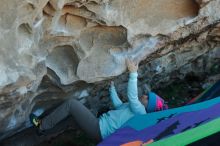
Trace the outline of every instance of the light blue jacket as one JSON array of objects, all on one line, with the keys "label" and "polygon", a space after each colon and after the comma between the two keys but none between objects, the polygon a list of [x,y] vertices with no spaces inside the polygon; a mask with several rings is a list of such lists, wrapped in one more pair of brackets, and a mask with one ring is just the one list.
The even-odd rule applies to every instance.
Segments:
[{"label": "light blue jacket", "polygon": [[129,78],[127,92],[128,102],[126,103],[122,103],[122,102],[118,96],[114,86],[111,86],[110,89],[110,96],[114,106],[115,110],[112,110],[104,114],[100,117],[99,122],[101,134],[103,139],[105,138],[114,132],[118,129],[128,120],[136,114],[146,114],[145,108],[141,103],[138,98],[137,81],[137,76],[138,76],[137,72],[134,72],[129,74]]}]

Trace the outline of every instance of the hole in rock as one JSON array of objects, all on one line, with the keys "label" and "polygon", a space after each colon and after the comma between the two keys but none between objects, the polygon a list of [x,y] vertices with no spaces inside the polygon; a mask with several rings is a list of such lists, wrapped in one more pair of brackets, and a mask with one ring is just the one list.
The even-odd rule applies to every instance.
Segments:
[{"label": "hole in rock", "polygon": [[54,48],[50,54],[48,56],[46,60],[46,66],[48,67],[55,72],[60,79],[61,83],[65,85],[68,84],[70,84],[78,79],[77,75],[76,77],[76,72],[79,61],[79,59],[72,46],[66,45],[62,46],[59,46]]},{"label": "hole in rock", "polygon": [[49,16],[54,16],[55,11],[56,11],[52,4],[51,5],[50,0],[43,9],[43,14]]},{"label": "hole in rock", "polygon": [[30,25],[28,23],[25,23],[21,24],[18,28],[19,35],[20,34],[24,34],[22,35],[28,36],[32,33],[32,29]]}]

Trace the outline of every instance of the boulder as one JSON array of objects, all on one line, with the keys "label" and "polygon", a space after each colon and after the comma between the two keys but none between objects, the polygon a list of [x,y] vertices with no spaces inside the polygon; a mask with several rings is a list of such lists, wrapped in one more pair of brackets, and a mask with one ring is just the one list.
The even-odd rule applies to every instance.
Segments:
[{"label": "boulder", "polygon": [[165,85],[178,78],[183,78],[187,73],[192,72],[199,74],[217,73],[219,70],[220,13],[219,8],[220,4],[220,0],[183,0],[179,1],[175,0],[147,0],[46,0],[42,1],[38,0],[2,0],[0,7],[0,101],[0,140],[10,136],[22,130],[31,126],[28,117],[32,111],[40,114],[57,105],[64,100],[71,97],[76,98],[85,102],[87,97],[89,100],[98,101],[91,110],[96,112],[98,108],[109,103],[108,97],[108,80],[113,79],[119,85],[122,98],[126,99],[126,88],[127,76],[125,60],[127,58],[140,62],[139,75],[139,86],[141,89],[144,84],[149,84],[153,88]]}]

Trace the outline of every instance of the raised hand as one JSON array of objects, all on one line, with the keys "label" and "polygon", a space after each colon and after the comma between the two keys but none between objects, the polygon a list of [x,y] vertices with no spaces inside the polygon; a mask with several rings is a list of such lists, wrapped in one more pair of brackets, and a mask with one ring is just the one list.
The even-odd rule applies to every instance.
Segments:
[{"label": "raised hand", "polygon": [[137,72],[138,68],[138,63],[130,59],[126,59],[126,62],[129,72]]}]

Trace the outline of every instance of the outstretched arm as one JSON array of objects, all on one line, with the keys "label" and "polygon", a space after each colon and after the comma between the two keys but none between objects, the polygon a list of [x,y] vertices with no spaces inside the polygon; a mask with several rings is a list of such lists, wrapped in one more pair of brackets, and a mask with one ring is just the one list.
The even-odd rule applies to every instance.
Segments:
[{"label": "outstretched arm", "polygon": [[112,101],[114,108],[116,108],[116,109],[122,105],[122,102],[118,96],[118,95],[115,88],[114,83],[112,80],[111,83],[109,90],[110,94],[110,97]]},{"label": "outstretched arm", "polygon": [[137,80],[138,73],[137,75],[138,64],[136,62],[136,64],[130,60],[127,60],[127,64],[129,72],[130,72],[129,77],[127,93],[128,98],[130,107],[132,112],[136,113],[137,114],[145,114],[146,112],[145,108],[141,103],[138,98]]}]

